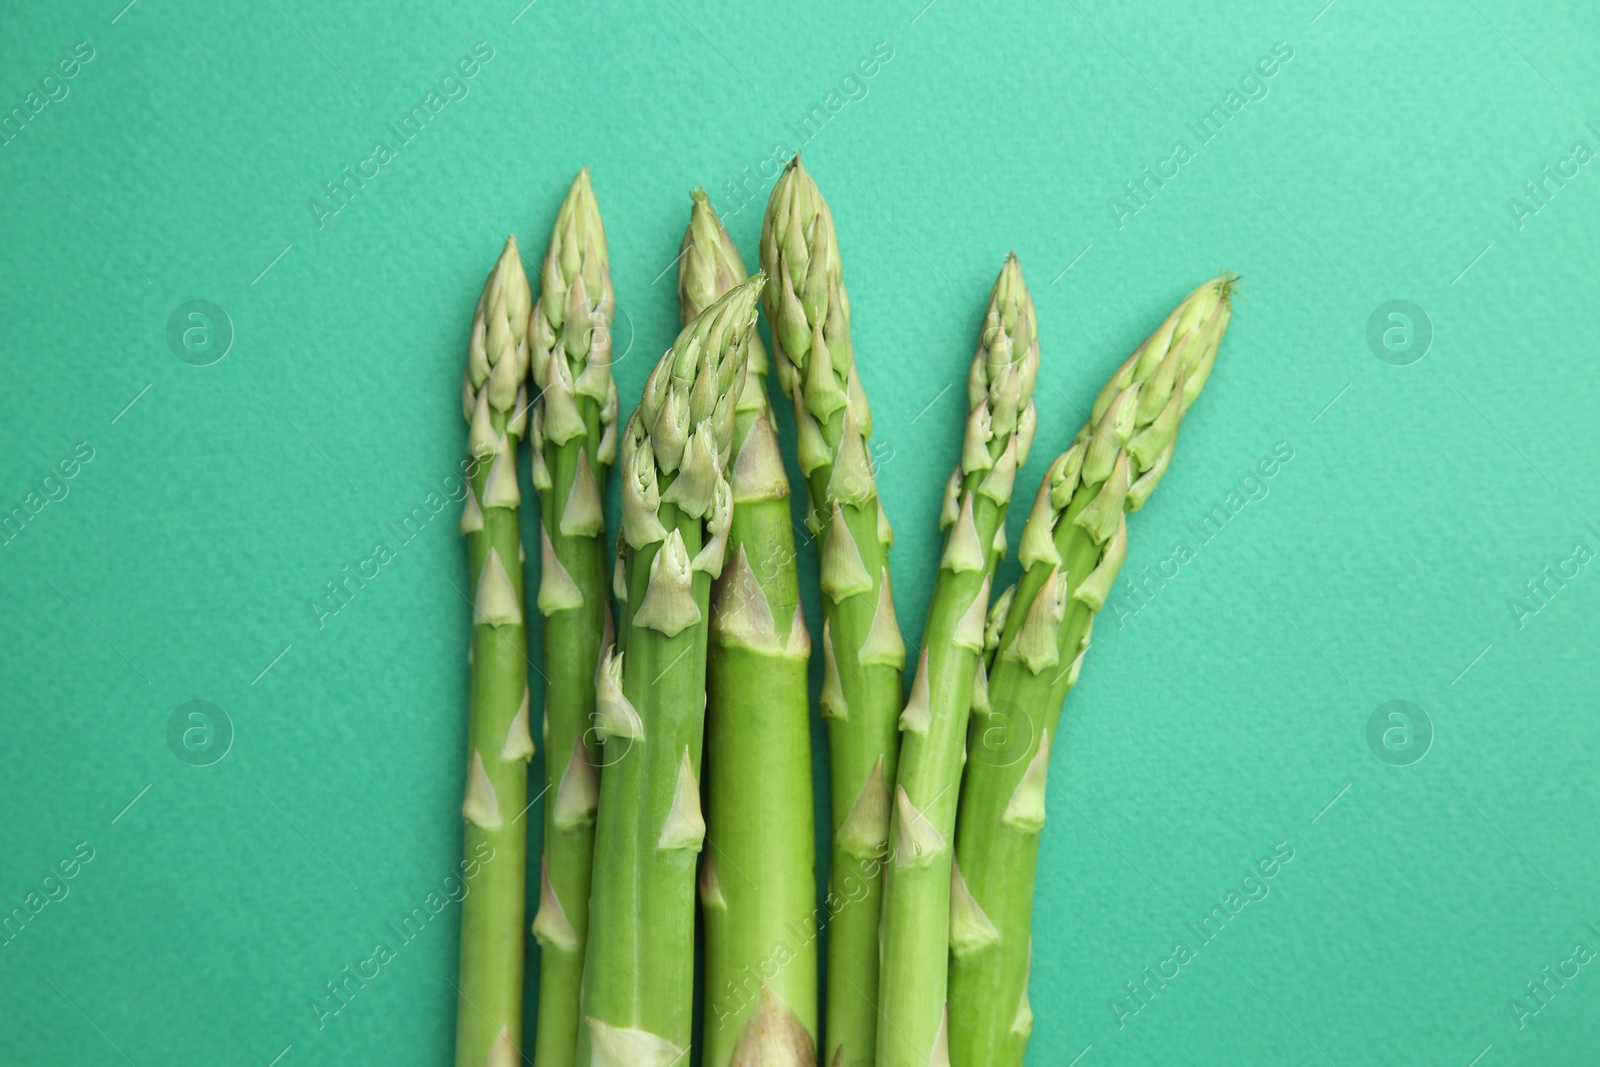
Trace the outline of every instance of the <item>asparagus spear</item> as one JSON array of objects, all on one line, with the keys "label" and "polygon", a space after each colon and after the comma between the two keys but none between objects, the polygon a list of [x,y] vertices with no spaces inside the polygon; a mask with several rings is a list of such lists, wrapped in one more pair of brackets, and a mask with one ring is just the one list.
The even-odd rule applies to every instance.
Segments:
[{"label": "asparagus spear", "polygon": [[540,983],[535,1055],[539,1067],[571,1067],[576,1051],[597,797],[599,742],[591,728],[595,705],[595,678],[609,618],[609,579],[602,504],[607,473],[616,451],[617,392],[611,373],[610,323],[615,310],[604,228],[586,168],[576,176],[560,208],[541,271],[541,293],[530,320],[532,377],[539,392],[531,420],[532,479],[540,497],[541,568],[538,607],[543,618],[545,787],[544,837],[539,908],[532,929],[540,944]]},{"label": "asparagus spear", "polygon": [[516,448],[526,424],[527,333],[531,296],[514,238],[509,238],[481,293],[474,319],[462,389],[473,473],[461,520],[474,599],[469,665],[468,763],[463,806],[465,856],[483,862],[461,907],[462,923],[456,1061],[458,1067],[513,1065],[520,1057],[524,955],[525,829],[513,820],[526,804],[527,762],[534,750],[529,729],[524,596]]},{"label": "asparagus spear", "polygon": [[[816,1061],[817,981],[813,815],[807,672],[811,645],[800,607],[788,487],[765,385],[767,353],[757,334],[749,339],[746,385],[735,407],[731,470],[733,510],[728,543],[729,563],[712,588],[706,736],[707,835],[714,848],[701,858],[701,901],[706,931],[706,1008],[703,1062],[708,1066],[812,1067]],[[691,321],[712,301],[748,278],[744,263],[703,191],[697,189],[679,263],[679,298],[684,323]]]},{"label": "asparagus spear", "polygon": [[885,886],[884,943],[879,1004],[887,1024],[878,1030],[878,1064],[926,1067],[944,1043],[952,845],[969,710],[980,657],[993,568],[1004,551],[1004,522],[1017,469],[1025,462],[1037,424],[1031,397],[1039,363],[1036,314],[1014,254],[1007,259],[995,283],[969,377],[969,407],[962,456],[948,483],[940,523],[947,533],[910,698],[900,720],[902,739],[892,827],[895,850]]},{"label": "asparagus spear", "polygon": [[878,498],[873,467],[867,452],[872,417],[855,368],[849,333],[849,309],[831,211],[796,155],[777,182],[767,205],[760,250],[762,266],[770,278],[763,302],[772,327],[778,380],[794,405],[800,466],[807,482],[811,531],[817,535],[824,624],[821,641],[825,672],[819,704],[828,721],[833,831],[829,893],[826,1064],[870,1064],[876,1039],[882,870],[888,835],[889,786],[894,782],[904,647],[895,616],[887,559],[893,534]]},{"label": "asparagus spear", "polygon": [[1017,587],[997,601],[989,635],[993,658],[986,685],[975,692],[970,759],[965,769],[956,839],[956,865],[951,874],[949,1020],[950,1062],[958,1067],[1022,1064],[1033,1020],[1027,997],[1033,882],[1045,807],[1046,776],[1063,700],[1078,678],[1094,617],[1103,605],[1127,552],[1125,512],[1140,508],[1168,468],[1181,418],[1206,382],[1229,319],[1232,278],[1225,276],[1199,286],[1111,377],[1074,444],[1048,468],[1018,547],[1025,573]]},{"label": "asparagus spear", "polygon": [[604,745],[584,986],[577,1061],[587,1067],[660,1067],[685,1062],[692,1030],[695,863],[706,833],[700,806],[699,771],[704,718],[710,583],[723,571],[733,499],[727,474],[738,398],[743,391],[748,340],[755,332],[756,304],[765,276],[759,275],[717,300],[686,328],[656,366],[621,437],[621,583],[626,591],[625,651],[609,650],[597,673],[597,721]]}]

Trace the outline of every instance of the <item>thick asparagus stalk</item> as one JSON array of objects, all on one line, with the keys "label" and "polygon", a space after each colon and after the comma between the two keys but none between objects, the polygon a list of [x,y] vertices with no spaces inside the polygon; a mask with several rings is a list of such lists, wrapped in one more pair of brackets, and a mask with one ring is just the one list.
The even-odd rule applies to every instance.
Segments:
[{"label": "thick asparagus stalk", "polygon": [[520,1059],[524,961],[526,828],[513,820],[526,804],[527,762],[534,750],[529,728],[524,592],[516,450],[527,421],[526,379],[529,362],[527,335],[531,296],[514,238],[509,239],[480,296],[470,338],[463,393],[473,474],[461,520],[474,599],[469,665],[470,683],[464,843],[466,857],[483,861],[462,906],[456,1067],[499,1067]]},{"label": "thick asparagus stalk", "polygon": [[1040,487],[1018,549],[1025,576],[997,603],[990,630],[993,664],[974,696],[971,747],[962,787],[950,908],[949,1060],[957,1067],[1022,1064],[1033,1018],[1026,994],[1035,867],[1045,811],[1046,776],[1063,701],[1078,677],[1094,617],[1104,603],[1127,552],[1125,512],[1139,509],[1168,469],[1180,420],[1205,383],[1230,316],[1231,277],[1222,277],[1198,287],[1110,378],[1073,445],[1051,465]]},{"label": "thick asparagus stalk", "polygon": [[578,174],[559,210],[541,272],[541,293],[531,315],[531,374],[539,392],[532,415],[532,479],[540,497],[541,568],[538,607],[543,618],[545,787],[544,841],[539,908],[532,927],[540,945],[540,983],[535,1055],[539,1067],[571,1067],[576,1053],[597,796],[599,741],[593,730],[595,680],[608,621],[609,579],[602,504],[606,477],[616,452],[617,391],[611,375],[611,322],[615,311],[604,228],[586,169]]},{"label": "thick asparagus stalk", "polygon": [[807,481],[811,529],[818,545],[824,625],[821,640],[824,667],[821,712],[828,719],[833,833],[829,893],[829,949],[825,1064],[871,1064],[876,1039],[882,873],[888,837],[889,788],[894,781],[905,652],[894,609],[887,559],[893,533],[879,501],[867,445],[872,417],[856,371],[849,335],[849,308],[831,212],[797,155],[777,182],[767,205],[760,250],[762,266],[770,277],[763,301],[773,334],[778,380],[795,407],[799,464]]},{"label": "thick asparagus stalk", "polygon": [[595,1067],[665,1067],[686,1062],[692,1027],[695,863],[706,833],[700,806],[699,770],[705,710],[710,583],[723,572],[733,501],[727,473],[735,421],[735,404],[744,387],[747,343],[755,332],[756,304],[766,277],[760,275],[725,295],[687,326],[655,368],[621,438],[622,564],[618,578],[626,593],[625,651],[610,650],[597,673],[597,723],[604,745],[586,964],[577,1062]]},{"label": "thick asparagus stalk", "polygon": [[[807,672],[811,645],[800,608],[789,489],[766,392],[767,354],[758,334],[749,340],[747,378],[736,408],[730,472],[734,510],[728,540],[729,561],[712,590],[705,765],[709,849],[701,858],[701,901],[706,933],[706,1009],[703,1062],[708,1066],[812,1067],[816,1062],[817,982],[813,813]],[[685,324],[700,314],[711,302],[747,278],[746,267],[703,192],[697,189],[679,263],[679,298]]]},{"label": "thick asparagus stalk", "polygon": [[946,1043],[945,1011],[952,855],[959,781],[966,752],[967,722],[983,641],[993,567],[1004,552],[1004,522],[1017,469],[1025,462],[1037,424],[1031,397],[1039,363],[1036,316],[1015,255],[1009,256],[994,285],[969,378],[969,412],[961,458],[948,483],[940,523],[947,533],[910,698],[900,720],[902,739],[891,834],[895,847],[885,889],[884,944],[879,1001],[886,1024],[878,1029],[878,1064],[923,1067],[943,1060],[935,1053]]}]

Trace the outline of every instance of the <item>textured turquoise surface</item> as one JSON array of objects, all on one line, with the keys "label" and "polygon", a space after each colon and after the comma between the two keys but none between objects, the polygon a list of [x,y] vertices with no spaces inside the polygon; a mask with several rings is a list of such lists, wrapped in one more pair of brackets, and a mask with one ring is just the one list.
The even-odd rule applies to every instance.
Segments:
[{"label": "textured turquoise surface", "polygon": [[[1034,950],[1035,1064],[1561,1064],[1587,1062],[1600,1038],[1600,850],[1596,837],[1600,523],[1596,287],[1600,264],[1600,13],[1593,5],[1431,0],[1398,8],[1365,0],[1148,7],[1127,2],[714,5],[703,0],[465,5],[102,0],[0,13],[0,354],[0,523],[0,705],[0,915],[0,1061],[18,1065],[443,1063],[452,1047],[467,610],[451,478],[465,443],[457,387],[473,300],[506,232],[536,257],[571,173],[587,163],[607,218],[627,356],[616,368],[625,406],[677,326],[672,267],[694,184],[708,187],[750,261],[776,160],[798,148],[831,201],[843,245],[862,379],[872,400],[902,626],[919,634],[936,562],[938,495],[958,452],[964,376],[990,282],[1009,248],[1021,256],[1041,317],[1040,430],[1022,492],[1076,430],[1102,379],[1189,288],[1223,267],[1245,275],[1234,323],[1163,488],[1132,522],[1129,561],[1069,707],[1050,783]],[[1394,699],[1412,702],[1408,723],[1373,714]],[[1395,299],[1416,305],[1407,322],[1373,314]],[[809,559],[807,615],[820,632]],[[1276,851],[1275,876],[1246,881]]]}]

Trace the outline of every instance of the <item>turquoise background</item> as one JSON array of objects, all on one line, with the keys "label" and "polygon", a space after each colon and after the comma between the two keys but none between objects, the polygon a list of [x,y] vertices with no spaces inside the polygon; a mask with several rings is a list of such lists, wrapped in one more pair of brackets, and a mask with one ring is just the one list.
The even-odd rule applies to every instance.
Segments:
[{"label": "turquoise background", "polygon": [[[1008,248],[1021,256],[1041,317],[1040,430],[1021,493],[1071,437],[1104,377],[1192,286],[1224,267],[1245,275],[1231,330],[1163,488],[1131,524],[1130,578],[1188,546],[1193,558],[1142,607],[1123,584],[1101,622],[1054,761],[1037,906],[1031,1063],[1560,1064],[1587,1062],[1600,1040],[1600,967],[1586,966],[1520,1021],[1511,1001],[1583,943],[1600,951],[1596,645],[1600,511],[1595,433],[1600,163],[1591,162],[1520,220],[1507,202],[1581,143],[1600,150],[1600,12],[1593,4],[1353,0],[1149,6],[1106,0],[716,6],[703,0],[357,5],[98,0],[0,13],[0,112],[12,109],[85,40],[94,55],[1,151],[0,513],[65,490],[1,546],[0,912],[19,906],[82,841],[94,857],[0,952],[0,1060],[9,1065],[440,1063],[451,1054],[457,917],[452,904],[322,1028],[310,1003],[457,869],[468,603],[453,506],[404,545],[387,527],[444,485],[464,447],[457,387],[473,300],[506,232],[536,257],[571,174],[589,164],[607,222],[628,355],[616,368],[625,406],[677,326],[672,265],[694,185],[707,185],[751,261],[774,156],[802,146],[841,232],[861,376],[873,404],[901,625],[919,633],[936,561],[938,496],[958,452],[962,387],[989,285]],[[1122,1019],[1111,1004],[1281,842],[1295,857],[1168,985]],[[332,218],[308,206],[483,41],[494,58]],[[167,748],[168,717],[195,698],[224,708],[236,735],[219,763],[192,768]],[[192,299],[222,307],[236,335],[220,363],[191,367],[168,348],[168,316]],[[1389,766],[1367,746],[1368,718],[1396,698],[1422,706],[1435,735],[1420,763]],[[1435,333],[1424,359],[1394,367],[1368,347],[1368,317],[1395,298],[1420,305]],[[1189,128],[1281,41],[1293,55],[1203,147]],[[381,540],[395,558],[321,628],[310,602]],[[1108,202],[1182,140],[1194,156],[1121,225]],[[1550,565],[1570,575],[1519,618],[1509,604]],[[1208,543],[1194,526],[1235,490],[1237,511]],[[1243,482],[1281,441],[1294,457],[1267,480]],[[880,42],[893,53],[868,80],[845,80]],[[94,457],[66,481],[43,481],[82,445]]]}]

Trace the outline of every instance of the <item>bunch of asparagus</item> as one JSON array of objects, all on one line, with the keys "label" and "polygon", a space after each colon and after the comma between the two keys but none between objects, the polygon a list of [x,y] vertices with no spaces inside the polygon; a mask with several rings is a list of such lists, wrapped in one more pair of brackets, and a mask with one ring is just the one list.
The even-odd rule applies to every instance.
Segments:
[{"label": "bunch of asparagus", "polygon": [[[855,362],[839,244],[827,202],[796,156],[775,184],[764,220],[754,278],[703,192],[695,192],[678,263],[682,330],[650,374],[633,415],[620,427],[609,330],[615,311],[605,231],[586,169],[561,203],[534,296],[512,238],[489,274],[473,320],[463,389],[472,479],[461,522],[474,589],[464,846],[478,869],[463,905],[457,1067],[508,1067],[521,1062],[526,842],[517,814],[526,809],[531,738],[517,448],[526,436],[539,508],[539,608],[543,629],[544,847],[533,932],[541,949],[535,1067],[661,1067],[687,1063],[694,1029],[696,888],[705,944],[701,1062],[713,1067],[1021,1064],[1033,1021],[1027,995],[1032,895],[1048,769],[1063,702],[1079,675],[1093,622],[1127,554],[1126,512],[1139,509],[1169,468],[1181,419],[1207,380],[1230,315],[1230,276],[1193,291],[1107,381],[1086,424],[1046,472],[1017,545],[1022,579],[992,598],[1014,484],[1039,429],[1032,394],[1040,368],[1039,320],[1014,254],[994,281],[971,367],[963,445],[938,517],[945,539],[909,693],[887,557],[893,541],[869,448],[873,419]],[[827,897],[816,902],[808,667],[812,654],[796,565],[796,535],[814,542],[820,573],[820,713],[827,722],[832,820]],[[797,525],[766,374],[773,369],[790,404],[807,509]],[[614,461],[622,479],[614,566],[607,575],[605,489]],[[827,921],[826,1028],[819,1026],[818,932]],[[757,330],[758,307],[769,319],[772,360]]]}]

